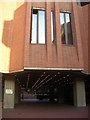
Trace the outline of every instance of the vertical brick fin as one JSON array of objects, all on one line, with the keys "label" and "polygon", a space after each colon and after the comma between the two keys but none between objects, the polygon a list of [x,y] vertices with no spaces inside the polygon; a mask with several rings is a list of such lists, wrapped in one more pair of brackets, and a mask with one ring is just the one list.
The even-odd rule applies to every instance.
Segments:
[{"label": "vertical brick fin", "polygon": [[[77,4],[75,3],[73,3],[73,11],[75,23],[76,31],[77,47],[78,54],[79,66],[82,67],[83,67],[83,55],[82,51],[83,53],[82,48],[82,42],[81,38],[80,25],[79,23],[81,22],[81,18],[79,22],[79,16],[78,12],[82,11],[81,10],[81,8],[78,8]],[[82,14],[82,13],[81,12],[81,14]]]},{"label": "vertical brick fin", "polygon": [[30,49],[29,51],[30,47],[30,34],[31,30],[30,32],[31,24],[31,2],[27,2],[27,6],[26,15],[26,26],[25,37],[25,41],[24,54],[24,67],[27,67],[29,64],[29,58],[28,58],[30,55]]},{"label": "vertical brick fin", "polygon": [[57,56],[58,66],[61,67],[62,67],[63,63],[62,65],[62,49],[61,38],[60,25],[60,16],[59,11],[60,13],[58,4],[56,1],[54,7],[55,11],[55,36],[56,34],[55,38],[56,42]]},{"label": "vertical brick fin", "polygon": [[79,13],[79,21],[81,17],[83,18],[81,22],[80,20],[80,29],[81,35],[82,45],[83,55],[84,67],[84,71],[87,72],[88,72],[88,41],[89,43],[88,38],[88,24],[89,26],[88,21],[88,5],[87,5],[83,7],[82,8],[82,12],[81,10],[82,14]]},{"label": "vertical brick fin", "polygon": [[51,67],[52,63],[52,48],[51,35],[51,3],[50,2],[46,2],[46,43],[47,55],[47,59],[48,63],[47,61],[48,65],[46,66]]}]

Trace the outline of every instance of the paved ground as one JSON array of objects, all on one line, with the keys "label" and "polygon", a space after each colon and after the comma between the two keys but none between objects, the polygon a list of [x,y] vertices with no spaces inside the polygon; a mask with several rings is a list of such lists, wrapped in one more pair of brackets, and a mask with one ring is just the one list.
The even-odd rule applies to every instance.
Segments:
[{"label": "paved ground", "polygon": [[33,102],[28,100],[29,101],[23,101],[13,109],[9,110],[11,109],[3,109],[3,118],[88,118],[88,107],[83,107],[77,108],[73,106],[67,105],[61,105],[57,103],[50,103],[47,101],[45,101],[41,102],[37,100],[33,100]]}]

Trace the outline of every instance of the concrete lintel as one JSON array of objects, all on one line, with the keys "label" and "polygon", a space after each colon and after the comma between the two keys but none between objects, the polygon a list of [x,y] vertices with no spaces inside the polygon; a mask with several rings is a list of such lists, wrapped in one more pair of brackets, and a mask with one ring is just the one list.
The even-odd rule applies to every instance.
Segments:
[{"label": "concrete lintel", "polygon": [[85,69],[82,68],[38,68],[34,67],[36,68],[32,67],[24,67],[24,70],[70,70],[81,71]]},{"label": "concrete lintel", "polygon": [[25,70],[23,69],[19,69],[21,70],[9,71],[0,70],[1,73],[6,73],[4,74],[12,73],[21,72]]}]

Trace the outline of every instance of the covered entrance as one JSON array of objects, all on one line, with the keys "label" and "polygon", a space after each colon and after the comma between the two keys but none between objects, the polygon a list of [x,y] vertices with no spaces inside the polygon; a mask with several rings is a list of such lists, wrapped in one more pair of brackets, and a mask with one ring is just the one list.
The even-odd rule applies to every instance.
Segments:
[{"label": "covered entrance", "polygon": [[14,108],[20,103],[24,101],[32,102],[36,100],[36,101],[43,102],[43,101],[55,103],[71,105],[74,106],[72,105],[79,107],[86,106],[86,101],[85,86],[85,82],[86,84],[85,76],[80,72],[82,71],[76,71],[68,70],[70,71],[64,70],[25,70],[25,71],[17,73],[7,74],[3,74],[3,108]]}]

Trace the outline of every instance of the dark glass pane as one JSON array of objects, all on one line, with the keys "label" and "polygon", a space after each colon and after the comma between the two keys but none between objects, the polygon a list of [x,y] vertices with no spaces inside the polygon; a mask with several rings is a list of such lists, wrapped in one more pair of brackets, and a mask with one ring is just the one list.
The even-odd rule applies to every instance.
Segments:
[{"label": "dark glass pane", "polygon": [[64,17],[64,13],[60,13],[60,20],[61,30],[61,34],[62,44],[66,44],[65,35],[65,22]]},{"label": "dark glass pane", "polygon": [[70,14],[69,13],[65,13],[66,23],[67,33],[66,31],[67,35],[67,42],[68,44],[72,44],[72,40],[73,42],[72,37],[71,24],[70,18]]}]

